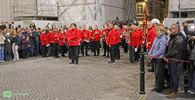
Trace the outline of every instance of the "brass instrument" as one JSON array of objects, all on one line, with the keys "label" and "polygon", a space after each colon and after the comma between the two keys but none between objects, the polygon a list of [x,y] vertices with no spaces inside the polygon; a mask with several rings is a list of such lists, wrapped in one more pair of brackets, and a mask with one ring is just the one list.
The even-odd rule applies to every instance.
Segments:
[{"label": "brass instrument", "polygon": [[126,31],[126,32],[122,34],[125,34],[125,39],[126,43],[129,43],[130,41],[130,32]]}]

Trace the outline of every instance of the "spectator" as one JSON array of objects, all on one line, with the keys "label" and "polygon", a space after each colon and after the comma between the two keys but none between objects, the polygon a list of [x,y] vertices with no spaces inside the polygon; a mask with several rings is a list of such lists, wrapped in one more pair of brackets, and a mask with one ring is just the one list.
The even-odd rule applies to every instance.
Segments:
[{"label": "spectator", "polygon": [[12,43],[11,45],[12,41],[11,32],[8,28],[7,31],[5,35],[5,39],[6,37],[5,42],[5,43],[4,47],[5,45],[4,50],[5,50],[4,53],[5,57],[5,61],[9,61],[12,60]]},{"label": "spectator", "polygon": [[168,46],[167,53],[165,54],[165,58],[164,58],[168,63],[170,74],[171,77],[170,78],[171,85],[170,86],[171,90],[168,92],[168,96],[166,97],[171,98],[175,98],[177,96],[179,84],[179,75],[178,77],[179,68],[178,70],[179,65],[178,60],[179,60],[183,59],[184,55],[182,54],[184,54],[183,49],[186,49],[183,47],[184,39],[184,38],[180,31],[180,26],[178,24],[175,24],[171,25],[171,31],[170,38]]},{"label": "spectator", "polygon": [[155,32],[157,36],[156,37],[154,40],[154,43],[151,48],[148,55],[149,55],[149,58],[153,60],[154,67],[155,77],[155,87],[156,88],[152,89],[158,93],[161,93],[163,89],[164,73],[164,71],[165,63],[163,58],[166,50],[167,42],[167,38],[165,34],[164,33],[164,29],[163,25],[158,25],[156,26],[155,27]]},{"label": "spectator", "polygon": [[4,49],[5,39],[6,39],[4,35],[3,36],[3,32],[0,28],[0,63],[4,62]]},{"label": "spectator", "polygon": [[12,40],[13,38],[12,43],[12,48],[13,56],[14,60],[13,58],[14,62],[15,60],[19,60],[19,55],[18,50],[20,42],[20,38],[16,30],[15,29],[12,35]]},{"label": "spectator", "polygon": [[33,47],[34,51],[34,56],[37,56],[39,54],[40,44],[39,45],[40,41],[40,34],[38,30],[37,29],[33,29],[32,36],[34,39],[34,49]]},{"label": "spectator", "polygon": [[20,37],[21,35],[20,39],[21,37],[21,49],[20,47],[21,51],[21,57],[23,58],[27,58],[28,56],[28,42],[29,40],[27,31],[23,28],[24,29],[21,29]]},{"label": "spectator", "polygon": [[189,69],[190,69],[189,72],[190,70],[189,75],[189,88],[188,92],[191,94],[195,94],[195,35],[194,37],[195,31],[189,31],[188,29],[188,25],[185,21],[184,23],[184,30],[186,34],[190,35],[189,47],[191,48],[190,58],[191,62],[191,65]]}]

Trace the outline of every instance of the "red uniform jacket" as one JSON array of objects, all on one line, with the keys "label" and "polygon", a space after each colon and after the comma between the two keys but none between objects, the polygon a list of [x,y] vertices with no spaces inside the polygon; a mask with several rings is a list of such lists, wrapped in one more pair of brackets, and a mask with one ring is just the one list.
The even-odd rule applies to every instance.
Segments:
[{"label": "red uniform jacket", "polygon": [[51,43],[55,44],[59,42],[59,32],[52,32],[52,36],[51,34],[52,39]]},{"label": "red uniform jacket", "polygon": [[94,41],[100,41],[100,39],[101,31],[97,29],[98,30],[93,30],[92,35],[93,42]]},{"label": "red uniform jacket", "polygon": [[107,41],[108,45],[110,45],[111,46],[116,45],[116,37],[115,30],[113,29],[111,29],[108,34]]},{"label": "red uniform jacket", "polygon": [[46,35],[48,35],[48,43],[51,43],[52,39],[52,34],[54,33],[50,32]]},{"label": "red uniform jacket", "polygon": [[123,28],[122,29],[122,38],[125,39],[126,35],[125,33],[127,30]]},{"label": "red uniform jacket", "polygon": [[103,29],[105,30],[102,30],[102,37],[103,37],[102,41],[105,42],[106,42],[106,39],[108,35],[109,31],[107,29]]},{"label": "red uniform jacket", "polygon": [[66,44],[65,35],[66,34],[60,33],[59,34],[59,46],[64,46]]},{"label": "red uniform jacket", "polygon": [[115,29],[116,41],[117,44],[121,42],[120,37],[121,33],[120,29],[116,30]]},{"label": "red uniform jacket", "polygon": [[136,44],[135,45],[137,49],[142,43],[142,41],[143,33],[141,29],[137,29],[136,31],[135,29],[135,34]]},{"label": "red uniform jacket", "polygon": [[83,30],[79,30],[79,36],[80,40],[79,38],[80,42],[84,42],[84,37]]},{"label": "red uniform jacket", "polygon": [[41,45],[46,46],[48,43],[48,34],[43,33],[40,35]]},{"label": "red uniform jacket", "polygon": [[91,37],[91,33],[87,30],[83,30],[83,32],[82,32],[84,36],[84,41],[89,42]]},{"label": "red uniform jacket", "polygon": [[79,44],[79,38],[80,40],[79,34],[79,30],[77,29],[70,29],[72,30],[68,30],[66,34],[66,37],[68,42],[68,46],[78,46]]},{"label": "red uniform jacket", "polygon": [[135,31],[131,33],[130,34],[130,40],[128,44],[130,46],[136,46],[136,35]]},{"label": "red uniform jacket", "polygon": [[155,28],[154,27],[150,27],[152,28],[149,28],[148,33],[146,38],[148,43],[149,43],[151,44],[147,45],[147,49],[151,49],[153,42],[156,36]]}]

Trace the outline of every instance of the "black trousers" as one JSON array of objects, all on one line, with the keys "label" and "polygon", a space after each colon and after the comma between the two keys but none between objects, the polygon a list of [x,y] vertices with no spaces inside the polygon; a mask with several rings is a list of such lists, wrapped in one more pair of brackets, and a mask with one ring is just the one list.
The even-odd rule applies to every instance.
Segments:
[{"label": "black trousers", "polygon": [[78,62],[79,58],[78,60],[79,57],[78,52],[78,46],[69,46],[69,59],[73,62]]},{"label": "black trousers", "polygon": [[99,56],[100,52],[100,41],[94,41],[93,44],[94,42],[93,47],[94,45],[93,49],[94,47],[94,56]]},{"label": "black trousers", "polygon": [[103,43],[104,54],[102,55],[106,56],[107,50],[109,49],[108,46],[104,40]]},{"label": "black trousers", "polygon": [[110,57],[111,61],[115,61],[115,45],[113,45],[109,48],[110,50]]},{"label": "black trousers", "polygon": [[129,59],[130,63],[134,63],[135,61],[135,46],[129,46]]},{"label": "black trousers", "polygon": [[60,54],[63,56],[65,56],[66,52],[67,54],[67,49],[66,45],[62,46],[59,46],[60,50]]},{"label": "black trousers", "polygon": [[137,51],[135,53],[135,61],[139,61],[141,48],[141,44],[137,49]]},{"label": "black trousers", "polygon": [[42,56],[45,57],[47,56],[47,49],[46,45],[41,45]]},{"label": "black trousers", "polygon": [[90,44],[89,42],[84,42],[84,47],[86,56],[87,55],[89,55],[88,52]]},{"label": "black trousers", "polygon": [[84,56],[84,42],[81,42],[80,49],[80,53],[81,51],[82,56]]},{"label": "black trousers", "polygon": [[155,88],[160,91],[162,91],[164,87],[164,73],[165,63],[163,59],[161,58],[156,58],[158,59],[153,59],[154,66],[155,80]]},{"label": "black trousers", "polygon": [[21,48],[21,52],[22,58],[27,58],[28,56],[28,49],[26,48],[22,49]]},{"label": "black trousers", "polygon": [[54,43],[56,44],[53,44],[53,55],[54,57],[58,57],[58,45],[59,47],[58,43]]},{"label": "black trousers", "polygon": [[129,52],[128,51],[128,44],[127,44],[125,39],[122,38],[122,46],[125,53]]},{"label": "black trousers", "polygon": [[118,43],[117,45],[116,43],[115,50],[115,58],[119,60],[120,58],[120,43]]}]

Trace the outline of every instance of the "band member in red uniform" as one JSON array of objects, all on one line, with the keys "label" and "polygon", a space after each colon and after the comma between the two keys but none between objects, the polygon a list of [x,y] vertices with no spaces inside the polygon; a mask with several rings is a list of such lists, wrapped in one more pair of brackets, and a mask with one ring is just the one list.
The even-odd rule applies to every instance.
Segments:
[{"label": "band member in red uniform", "polygon": [[154,40],[156,36],[156,34],[154,24],[153,25],[150,21],[148,24],[148,33],[146,38],[147,40],[147,49],[150,50],[152,46]]},{"label": "band member in red uniform", "polygon": [[59,44],[60,52],[62,57],[65,57],[66,49],[66,42],[65,33],[62,29],[61,32],[59,34]]},{"label": "band member in red uniform", "polygon": [[94,48],[93,43],[92,36],[93,30],[92,26],[89,26],[90,38],[90,47],[89,45],[91,52],[94,52],[94,49],[93,46]]},{"label": "band member in red uniform", "polygon": [[79,53],[81,52],[82,56],[84,56],[84,38],[83,31],[82,27],[79,27],[79,32],[80,40]]},{"label": "band member in red uniform", "polygon": [[143,33],[140,27],[139,26],[135,26],[135,40],[136,38],[135,42],[136,40],[135,47],[135,61],[139,61],[140,55],[141,45],[143,41],[142,42]]},{"label": "band member in red uniform", "polygon": [[49,30],[47,30],[43,32],[40,36],[41,44],[42,56],[45,57],[47,56],[47,46],[49,45],[48,40],[48,36]]},{"label": "band member in red uniform", "polygon": [[115,53],[116,51],[115,55],[115,59],[118,60],[120,59],[120,42],[121,42],[120,38],[121,32],[118,24],[115,24],[114,26],[116,37],[116,42]]},{"label": "band member in red uniform", "polygon": [[82,33],[83,31],[84,40],[85,54],[87,56],[89,56],[88,52],[90,43],[91,33],[90,35],[89,29],[88,31],[86,25],[83,26],[83,30]]},{"label": "band member in red uniform", "polygon": [[136,35],[135,37],[136,33],[134,29],[135,27],[135,25],[132,25],[128,31],[129,31],[129,37],[126,38],[130,40],[128,40],[129,44],[128,42],[129,50],[129,59],[130,63],[134,63],[135,61],[135,55],[136,41]]},{"label": "band member in red uniform", "polygon": [[126,41],[126,36],[127,30],[127,26],[128,25],[124,24],[123,24],[122,28],[123,26],[122,31],[122,41],[121,39],[123,49],[125,54],[126,53],[128,52],[128,43]]},{"label": "band member in red uniform", "polygon": [[[148,33],[146,38],[147,42],[146,48],[147,46],[148,52],[150,50],[153,44],[153,42],[156,36],[155,26],[156,25],[151,22],[148,22]],[[147,70],[150,72],[154,72],[154,65],[152,59],[150,63],[152,66],[153,67]]]},{"label": "band member in red uniform", "polygon": [[[104,24],[104,28],[102,32],[102,37],[101,35],[102,39],[104,52],[103,56],[106,56],[106,54],[109,48],[106,42],[106,39],[108,35],[109,30],[108,32],[108,28],[107,24]],[[109,55],[108,53],[107,55]]]},{"label": "band member in red uniform", "polygon": [[107,62],[110,63],[114,63],[115,61],[115,53],[116,39],[116,35],[114,27],[113,29],[113,25],[110,21],[110,23],[108,23],[109,30],[110,30],[108,34],[107,41],[109,46],[110,52],[110,58],[111,60]]},{"label": "band member in red uniform", "polygon": [[100,39],[101,31],[99,30],[97,24],[94,28],[93,32],[92,33],[93,47],[94,45],[93,49],[94,47],[94,56],[99,56],[100,52]]},{"label": "band member in red uniform", "polygon": [[53,44],[53,57],[55,58],[59,58],[58,53],[58,48],[59,44],[58,46],[59,38],[59,32],[57,28],[54,28],[54,30],[52,34],[52,39],[51,43]]},{"label": "band member in red uniform", "polygon": [[48,41],[49,45],[47,49],[48,49],[48,54],[49,56],[53,56],[53,45],[51,41],[52,41],[52,37],[53,31],[54,30],[50,29],[48,35]]},{"label": "band member in red uniform", "polygon": [[69,48],[69,57],[70,61],[69,64],[78,64],[79,62],[78,48],[79,44],[79,37],[80,39],[79,34],[79,30],[77,29],[77,25],[74,23],[72,23],[71,26],[71,30],[67,31],[66,37],[67,37],[68,44]]}]

